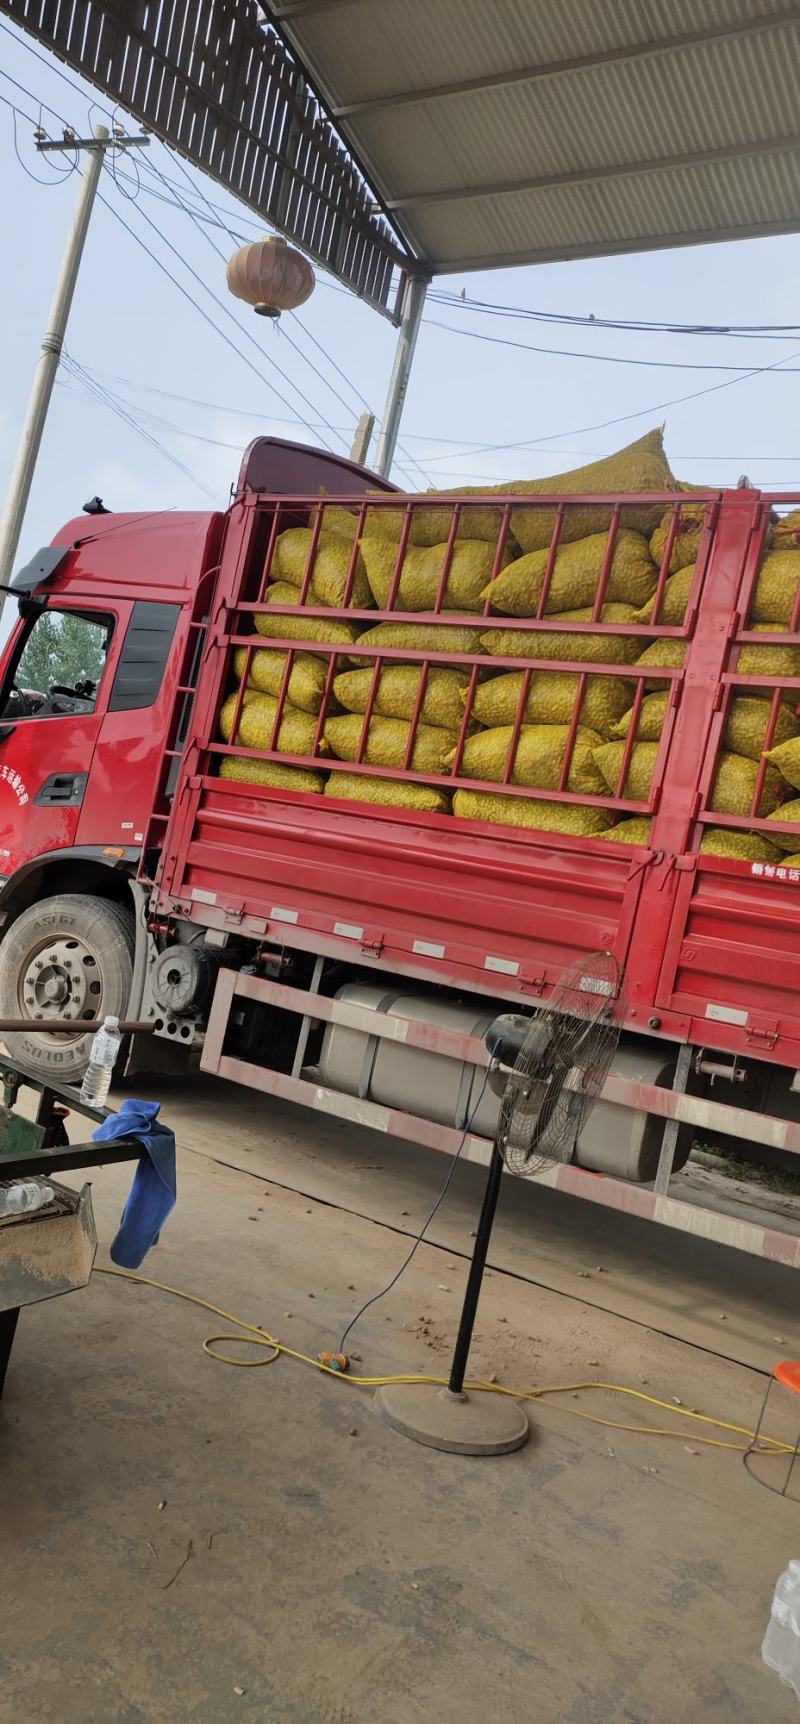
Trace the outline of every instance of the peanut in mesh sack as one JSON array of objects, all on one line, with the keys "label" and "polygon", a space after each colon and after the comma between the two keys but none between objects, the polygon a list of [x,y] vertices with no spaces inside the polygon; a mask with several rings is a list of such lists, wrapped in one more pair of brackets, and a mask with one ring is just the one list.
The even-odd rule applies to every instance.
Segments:
[{"label": "peanut in mesh sack", "polygon": [[446,794],[434,788],[418,784],[377,778],[372,776],[331,771],[323,793],[329,797],[371,804],[382,805],[421,812],[445,814],[449,812],[449,803]]},{"label": "peanut in mesh sack", "polygon": [[[317,596],[317,603],[336,607],[343,605],[353,547],[342,536],[320,531],[312,567],[311,589]],[[298,588],[304,583],[314,530],[309,527],[292,527],[279,534],[275,544],[271,573],[273,582],[286,582]],[[354,608],[370,608],[373,601],[362,556],[358,553],[348,604]]]},{"label": "peanut in mesh sack", "polygon": [[[428,671],[420,717],[425,722],[458,732],[463,714],[463,699],[471,677],[469,671],[432,665]],[[373,710],[384,717],[410,720],[414,712],[423,666],[385,663],[380,672]],[[335,678],[334,693],[339,703],[351,713],[365,713],[373,682],[373,667],[346,671]]]},{"label": "peanut in mesh sack", "polygon": [[[523,725],[520,731],[511,778],[511,782],[530,788],[557,790],[569,732],[569,725]],[[460,772],[463,777],[499,782],[503,780],[513,737],[514,725],[496,727],[476,734],[465,742]],[[574,793],[601,794],[606,787],[594,763],[594,754],[601,739],[597,732],[578,725],[566,789]],[[453,750],[448,763],[453,764],[456,754]]]},{"label": "peanut in mesh sack", "polygon": [[[273,746],[272,733],[279,700],[270,696],[246,691],[236,736],[231,735],[237,697],[235,692],[228,697],[220,712],[220,732],[224,741],[237,743],[244,747],[268,750],[295,755],[308,755],[313,753],[317,722],[313,716],[292,706],[288,701],[284,704],[278,736]],[[322,739],[317,753],[324,754],[329,751]]]},{"label": "peanut in mesh sack", "polygon": [[[559,546],[554,562],[546,607],[547,616],[572,608],[593,604],[607,553],[607,534],[600,533]],[[640,606],[653,596],[657,578],[646,540],[641,534],[623,528],[617,533],[605,599]],[[549,548],[528,553],[507,566],[480,594],[482,600],[490,599],[495,610],[519,617],[533,616],[536,612],[544,583],[549,557]]]},{"label": "peanut in mesh sack", "polygon": [[795,509],[782,517],[772,525],[770,535],[770,544],[773,549],[793,549],[800,548],[800,509]]},{"label": "peanut in mesh sack", "polygon": [[768,819],[778,825],[791,825],[797,829],[793,831],[770,831],[769,838],[781,851],[792,852],[800,849],[800,799],[793,799],[784,802],[768,815]]},{"label": "peanut in mesh sack", "polygon": [[800,549],[772,550],[763,557],[757,577],[751,605],[749,626],[760,623],[769,623],[788,626],[791,621],[800,581]]},{"label": "peanut in mesh sack", "polygon": [[699,847],[700,853],[735,859],[773,862],[782,854],[776,847],[758,834],[738,831],[727,828],[708,828],[704,834]]},{"label": "peanut in mesh sack", "polygon": [[[668,578],[664,585],[659,610],[658,622],[668,626],[679,626],[683,621],[695,574],[694,565],[680,568]],[[635,621],[644,624],[649,623],[655,615],[655,593],[636,612]]]},{"label": "peanut in mesh sack", "polygon": [[[758,764],[749,758],[724,750],[720,755],[708,807],[711,812],[750,815],[758,770]],[[768,768],[757,816],[767,818],[779,802],[781,783],[779,775],[772,768]]]},{"label": "peanut in mesh sack", "polygon": [[[353,644],[359,636],[360,624],[342,622],[334,618],[315,618],[305,615],[297,603],[298,589],[286,583],[276,583],[267,589],[264,599],[265,605],[292,604],[296,607],[296,615],[291,615],[263,612],[255,614],[254,620],[256,632],[263,637],[344,646]],[[307,600],[308,605],[322,604],[317,595],[309,594]]]},{"label": "peanut in mesh sack", "polygon": [[[439,652],[477,654],[482,652],[480,630],[441,623],[413,624],[385,622],[373,626],[357,636],[359,646],[427,652]],[[360,655],[351,661],[361,666],[373,662]]]},{"label": "peanut in mesh sack", "polygon": [[[788,676],[800,677],[800,644],[789,643],[781,645],[776,644],[762,645],[753,643],[743,645],[739,650],[737,669],[742,675],[759,675],[779,677]],[[769,623],[757,623],[749,626],[757,633],[780,632],[779,626]]]},{"label": "peanut in mesh sack", "polygon": [[567,835],[596,836],[603,834],[612,817],[606,809],[551,802],[481,791],[457,790],[453,797],[453,814],[459,818]]},{"label": "peanut in mesh sack", "polygon": [[[324,690],[326,674],[325,660],[306,653],[296,652],[289,678],[287,697],[292,705],[310,713],[319,713]],[[288,653],[279,649],[259,649],[252,653],[248,685],[263,693],[278,696],[282,688]],[[245,668],[246,648],[238,648],[234,654],[234,671],[240,682]]]},{"label": "peanut in mesh sack", "polygon": [[[700,546],[706,510],[706,504],[684,506],[681,510],[680,519],[672,546],[669,568],[671,576],[691,564],[693,570]],[[668,509],[650,537],[650,552],[659,571],[665,554],[667,540],[673,512]]]},{"label": "peanut in mesh sack", "polygon": [[223,756],[220,763],[219,776],[224,779],[294,791],[301,791],[313,794],[322,793],[326,777],[321,773],[279,763],[234,756]]},{"label": "peanut in mesh sack", "polygon": [[[480,637],[484,651],[491,656],[520,659],[551,659],[555,661],[631,665],[640,645],[640,638],[585,632],[568,633],[557,630],[542,630],[533,624],[529,630],[510,630],[496,629],[486,632]],[[620,603],[610,603],[603,606],[599,620],[603,624],[626,623],[636,620],[633,607]],[[584,622],[592,621],[592,607],[581,607],[560,613],[551,621]]]},{"label": "peanut in mesh sack", "polygon": [[796,732],[791,738],[766,751],[766,757],[789,784],[800,790],[800,738]]},{"label": "peanut in mesh sack", "polygon": [[[523,722],[549,724],[569,723],[578,697],[580,678],[576,672],[535,672],[531,676]],[[630,702],[630,684],[618,677],[590,676],[587,681],[579,722],[603,735],[607,735]],[[525,672],[506,672],[485,682],[476,689],[472,712],[478,722],[489,727],[515,723]]]},{"label": "peanut in mesh sack", "polygon": [[652,821],[646,817],[633,817],[616,824],[600,835],[605,840],[612,842],[634,845],[647,845],[650,840]]},{"label": "peanut in mesh sack", "polygon": [[[659,741],[668,710],[670,695],[668,688],[645,696],[641,703],[636,730],[636,738],[638,742]],[[611,734],[614,739],[624,739],[628,734],[633,716],[634,709],[632,705],[613,727]]]},{"label": "peanut in mesh sack", "polygon": [[[482,593],[490,577],[494,562],[494,547],[485,541],[463,539],[453,546],[442,606],[445,611],[481,612],[483,608]],[[447,545],[443,543],[427,548],[412,545],[406,546],[393,608],[399,611],[434,611],[447,553]],[[397,552],[395,546],[382,539],[363,536],[361,548],[371,593],[381,610],[387,608],[394,580]]]},{"label": "peanut in mesh sack", "polygon": [[[373,715],[369,723],[367,742],[362,763],[389,768],[403,768],[411,726],[405,721]],[[420,723],[417,728],[410,770],[438,774],[446,772],[446,763],[453,750],[453,732],[442,728]],[[361,715],[346,714],[328,719],[324,732],[325,740],[333,754],[343,760],[356,761],[363,725]]]},{"label": "peanut in mesh sack", "polygon": [[[632,749],[625,783],[619,794],[632,800],[645,801],[649,795],[658,752],[658,744],[654,742],[636,742]],[[594,750],[594,761],[603,780],[603,789],[617,795],[617,786],[626,743],[614,740]]]}]

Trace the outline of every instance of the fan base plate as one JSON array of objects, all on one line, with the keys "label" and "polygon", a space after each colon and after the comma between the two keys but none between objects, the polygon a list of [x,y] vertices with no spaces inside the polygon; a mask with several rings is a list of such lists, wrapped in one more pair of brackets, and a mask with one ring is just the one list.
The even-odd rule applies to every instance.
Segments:
[{"label": "fan base plate", "polygon": [[488,1456],[509,1453],[522,1447],[530,1435],[530,1424],[521,1406],[510,1397],[483,1392],[455,1396],[445,1388],[421,1384],[396,1384],[383,1387],[376,1395],[376,1404],[381,1414],[393,1428],[416,1442],[451,1453],[475,1456]]}]

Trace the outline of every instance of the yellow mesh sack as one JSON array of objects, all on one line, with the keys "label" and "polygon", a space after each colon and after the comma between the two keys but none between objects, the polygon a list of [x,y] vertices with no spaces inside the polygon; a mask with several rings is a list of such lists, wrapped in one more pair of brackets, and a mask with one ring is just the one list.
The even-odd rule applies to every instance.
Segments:
[{"label": "yellow mesh sack", "polygon": [[242,757],[222,757],[219,776],[224,779],[269,786],[290,791],[303,791],[317,794],[323,791],[325,778],[322,773],[274,762],[246,759]]},{"label": "yellow mesh sack", "polygon": [[787,782],[795,788],[800,789],[800,738],[798,738],[796,721],[790,712],[789,718],[795,725],[795,731],[791,738],[766,751],[766,757],[780,773]]},{"label": "yellow mesh sack", "polygon": [[[556,554],[546,608],[548,616],[568,609],[593,604],[607,551],[607,534],[600,533],[563,545]],[[657,577],[645,537],[633,531],[621,530],[617,535],[606,594],[608,602],[620,601],[639,606],[653,596]],[[533,616],[536,611],[544,582],[550,550],[544,549],[528,553],[510,564],[480,594],[482,600],[490,599],[495,610],[519,617]]]},{"label": "yellow mesh sack", "polygon": [[[238,691],[234,690],[228,696],[221,707],[218,722],[220,737],[225,741],[230,741]],[[244,692],[242,712],[248,704],[258,698],[257,692],[248,688]]]},{"label": "yellow mesh sack", "polygon": [[[649,794],[658,751],[658,744],[654,742],[638,742],[633,745],[626,781],[620,795],[633,800],[646,800]],[[594,751],[594,761],[603,780],[603,788],[616,796],[618,778],[622,766],[625,744],[620,741],[605,743]]]},{"label": "yellow mesh sack", "polygon": [[[679,569],[666,580],[662,594],[659,622],[669,626],[677,626],[683,622],[695,572],[694,565]],[[635,622],[645,624],[651,621],[655,608],[653,595],[636,611]]]},{"label": "yellow mesh sack", "polygon": [[[333,606],[342,606],[351,556],[351,547],[343,537],[320,531],[313,564],[311,589],[317,596],[317,603]],[[273,582],[286,582],[299,589],[304,581],[313,533],[311,527],[291,527],[280,534],[276,541],[271,572]],[[353,608],[370,608],[373,602],[363,558],[358,554],[349,603]]]},{"label": "yellow mesh sack", "polygon": [[[641,704],[636,732],[637,742],[659,741],[668,709],[669,691],[665,689],[645,696]],[[627,738],[633,714],[633,706],[630,707],[613,727],[611,734],[614,739]]]},{"label": "yellow mesh sack", "polygon": [[[585,633],[564,633],[554,630],[509,631],[498,629],[486,632],[480,637],[485,652],[490,655],[520,659],[540,658],[571,662],[590,662],[612,664],[632,664],[640,642],[630,637]],[[610,603],[603,606],[600,621],[604,623],[627,623],[636,619],[633,607],[620,603]],[[552,620],[571,621],[592,621],[592,606],[561,612]]]},{"label": "yellow mesh sack", "polygon": [[[325,660],[298,651],[295,655],[290,674],[287,695],[292,705],[310,713],[319,713],[324,690],[326,670]],[[250,666],[249,685],[258,691],[275,696],[280,695],[288,654],[278,649],[259,649],[252,654]],[[237,680],[241,681],[245,665],[246,649],[240,648],[234,652],[234,670]]]},{"label": "yellow mesh sack", "polygon": [[644,845],[649,844],[652,821],[646,817],[632,817],[617,824],[601,834],[602,838],[607,841],[633,845]]},{"label": "yellow mesh sack", "polygon": [[[424,721],[457,732],[463,715],[464,694],[470,679],[469,671],[434,666],[429,669],[420,718]],[[381,670],[373,711],[385,717],[410,720],[413,715],[422,670],[420,666],[386,663]],[[362,714],[366,711],[373,679],[373,669],[369,667],[341,673],[334,681],[335,698],[350,712]]]},{"label": "yellow mesh sack", "polygon": [[[677,489],[664,452],[662,429],[658,427],[618,452],[580,468],[544,478],[524,479],[485,486],[470,485],[450,489],[445,495],[455,498],[479,495],[500,499],[518,496],[559,496],[670,491]],[[518,507],[511,513],[511,531],[522,551],[533,551],[550,545],[556,512],[550,507],[531,509]],[[447,538],[452,518],[451,509],[443,503],[414,509],[410,538],[413,544],[436,545]],[[562,533],[563,543],[608,530],[612,509],[596,505],[566,511]],[[464,507],[458,536],[496,541],[503,513],[499,504],[494,507]],[[403,507],[370,510],[367,530],[372,535],[399,540],[403,522]],[[625,510],[625,527],[651,535],[663,513],[663,506],[642,506]],[[443,493],[428,492],[427,497],[441,497]]]},{"label": "yellow mesh sack", "polygon": [[770,542],[773,549],[781,549],[800,548],[800,509],[795,509],[780,519],[771,526]]},{"label": "yellow mesh sack", "polygon": [[[569,724],[577,700],[580,678],[575,672],[535,672],[531,678],[524,716],[526,724]],[[630,702],[630,684],[617,677],[590,676],[587,680],[584,700],[580,717],[581,723],[605,736]],[[488,727],[514,723],[525,672],[502,673],[476,688],[472,712],[477,721]]]},{"label": "yellow mesh sack", "polygon": [[[236,694],[229,695],[221,710],[219,722],[220,732],[224,741],[237,743],[242,747],[272,749],[272,732],[278,701],[272,697],[247,691],[236,737],[231,732],[235,710]],[[274,751],[287,754],[306,755],[312,753],[317,722],[313,716],[294,707],[287,701],[284,706]],[[317,752],[324,754],[328,752],[323,739]]]},{"label": "yellow mesh sack", "polygon": [[780,865],[786,867],[800,870],[800,855],[785,855],[779,851],[777,853]]},{"label": "yellow mesh sack", "polygon": [[[751,644],[740,647],[737,670],[746,675],[785,676],[800,676],[800,646],[789,643],[785,645],[765,645]],[[754,632],[780,632],[773,623],[757,623],[752,625]]]},{"label": "yellow mesh sack", "polygon": [[457,790],[453,797],[453,812],[457,817],[568,835],[588,836],[601,835],[612,817],[607,810],[600,808],[582,808],[573,804],[561,804],[487,792]]},{"label": "yellow mesh sack", "polygon": [[[358,646],[370,646],[426,652],[482,653],[481,635],[478,629],[445,624],[415,624],[385,622],[373,626],[358,636]],[[370,662],[359,657],[355,662],[361,665]]]},{"label": "yellow mesh sack", "polygon": [[678,668],[684,664],[688,646],[688,642],[682,639],[673,637],[665,637],[654,641],[638,656],[635,662],[639,665],[647,665],[660,668]]},{"label": "yellow mesh sack", "polygon": [[[569,729],[567,725],[523,725],[520,732],[511,782],[530,788],[557,790]],[[510,725],[493,728],[476,734],[465,742],[460,771],[461,776],[497,782],[503,780],[514,728]],[[594,763],[594,753],[601,739],[597,733],[585,727],[578,726],[567,788],[573,793],[601,794],[606,787]],[[456,757],[453,750],[449,763]]]},{"label": "yellow mesh sack", "polygon": [[[712,812],[749,815],[759,764],[733,752],[722,752],[720,756],[708,808]],[[777,773],[772,768],[768,768],[758,812],[759,817],[768,817],[779,801],[781,782]]]},{"label": "yellow mesh sack", "polygon": [[[669,569],[670,575],[682,570],[689,564],[693,569],[699,550],[706,509],[706,504],[682,507],[679,525],[672,546]],[[650,551],[656,566],[660,570],[665,552],[667,539],[672,516],[671,511],[667,511],[650,538]]]},{"label": "yellow mesh sack", "polygon": [[[659,427],[614,454],[563,474],[497,488],[506,492],[567,496],[590,494],[672,491],[676,486],[663,449],[663,433]],[[524,551],[540,549],[549,544],[554,524],[554,511],[550,509],[531,510],[520,508],[512,511],[511,530]],[[594,504],[583,508],[566,510],[562,537],[565,542],[607,530],[611,517],[611,510]],[[646,534],[652,534],[661,516],[663,505],[626,508],[624,526]]]},{"label": "yellow mesh sack", "polygon": [[800,582],[800,549],[772,550],[763,557],[757,578],[750,611],[750,623],[770,623],[789,626]]},{"label": "yellow mesh sack", "polygon": [[776,847],[758,834],[741,832],[726,828],[708,828],[700,842],[700,853],[735,859],[762,861],[775,861],[782,854]]},{"label": "yellow mesh sack", "polygon": [[769,835],[772,842],[783,851],[792,852],[800,849],[800,799],[794,799],[784,802],[768,815],[768,819],[773,822],[783,824],[789,823],[798,829],[793,832],[775,831]]},{"label": "yellow mesh sack", "polygon": [[[442,606],[447,611],[480,611],[484,608],[481,595],[490,577],[494,561],[494,547],[486,542],[465,539],[454,545]],[[410,545],[406,549],[393,609],[409,611],[434,611],[447,551],[446,543],[428,548]],[[396,547],[384,539],[364,536],[360,544],[371,593],[380,609],[386,609],[391,593],[397,554]]]},{"label": "yellow mesh sack", "polygon": [[[761,759],[771,708],[769,699],[738,695],[731,700],[724,737],[724,746],[729,750],[757,761]],[[783,745],[791,746],[793,739],[800,737],[800,723],[790,705],[782,703],[778,709],[774,739],[769,758]],[[795,744],[795,757],[800,767],[800,745]],[[780,761],[776,761],[777,769],[782,770]]]},{"label": "yellow mesh sack", "polygon": [[[267,589],[264,600],[265,605],[284,604],[294,604],[297,608],[297,615],[283,615],[260,613],[254,617],[256,631],[262,636],[299,641],[341,645],[350,645],[358,638],[360,625],[347,623],[334,619],[305,617],[301,607],[297,606],[298,589],[286,583],[276,583]],[[316,596],[309,594],[306,601],[310,604],[323,603]]]},{"label": "yellow mesh sack", "polygon": [[[363,764],[394,768],[403,768],[410,727],[409,722],[374,715],[370,720],[367,742],[363,758]],[[420,723],[417,729],[410,769],[418,772],[445,773],[447,761],[453,750],[453,731]],[[363,723],[362,716],[346,714],[329,719],[325,726],[325,739],[334,754],[343,760],[356,761]]]},{"label": "yellow mesh sack", "polygon": [[341,772],[331,772],[325,787],[324,794],[329,797],[415,810],[421,812],[446,814],[449,810],[449,803],[446,795],[433,787]]}]

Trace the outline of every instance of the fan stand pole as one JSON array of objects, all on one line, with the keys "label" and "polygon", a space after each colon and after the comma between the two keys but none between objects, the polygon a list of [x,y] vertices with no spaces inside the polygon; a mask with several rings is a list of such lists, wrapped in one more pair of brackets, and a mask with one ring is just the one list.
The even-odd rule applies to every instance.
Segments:
[{"label": "fan stand pole", "polygon": [[447,1388],[423,1384],[388,1384],[377,1393],[377,1403],[386,1420],[404,1435],[424,1445],[459,1454],[485,1456],[513,1452],[525,1443],[530,1433],[529,1420],[520,1405],[510,1396],[463,1389],[465,1376],[503,1170],[503,1157],[495,1142],[492,1151]]}]

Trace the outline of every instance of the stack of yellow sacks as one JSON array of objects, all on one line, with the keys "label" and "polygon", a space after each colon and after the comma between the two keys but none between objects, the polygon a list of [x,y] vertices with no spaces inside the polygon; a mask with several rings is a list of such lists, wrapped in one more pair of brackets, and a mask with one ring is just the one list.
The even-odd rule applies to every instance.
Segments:
[{"label": "stack of yellow sacks", "polygon": [[[352,646],[482,654],[483,660],[458,776],[502,782],[526,670],[491,672],[492,656],[668,667],[683,663],[684,641],[561,631],[525,631],[460,623],[378,623],[308,618],[300,610],[296,616],[258,615],[255,628],[296,648],[275,750],[289,755],[317,755],[319,768],[225,756],[220,771],[227,778],[338,797],[531,828],[645,844],[650,832],[646,817],[616,821],[611,810],[479,791],[456,790],[324,768],[326,760],[356,761],[372,684],[374,658],[346,652]],[[554,511],[512,506],[503,568],[491,579],[503,510],[498,504],[462,511],[445,588],[440,594],[452,516],[449,503],[416,508],[392,608],[405,612],[484,613],[528,620],[536,615],[548,564]],[[412,756],[406,761],[423,668],[416,662],[385,661],[377,686],[362,760],[369,765],[445,777],[454,765],[471,676],[468,667],[429,665]],[[567,788],[579,795],[616,795],[635,687],[629,677],[600,675],[587,680]],[[532,789],[557,789],[579,684],[579,674],[562,668],[531,674],[511,782]],[[628,506],[616,540],[601,621],[650,623],[671,517],[645,504]],[[546,619],[590,620],[606,552],[610,507],[597,505],[566,512],[545,606]],[[490,488],[501,495],[678,491],[657,431],[601,463],[553,478]],[[770,709],[767,692],[733,697],[711,801],[712,811],[748,815]],[[404,517],[402,508],[369,507],[349,585],[349,608],[389,608]],[[800,578],[800,520],[778,524],[759,573],[750,622],[757,630],[787,627]],[[305,604],[343,609],[358,520],[343,508],[326,505]],[[287,653],[266,647],[253,652],[236,742],[269,749]],[[761,804],[761,814],[800,819],[800,800],[786,805],[787,784],[800,791],[800,722],[788,702],[780,708]],[[667,626],[684,620],[703,526],[704,507],[685,503],[657,620]],[[654,678],[642,703],[624,793],[630,799],[647,800],[669,691]],[[309,526],[290,528],[277,538],[266,604],[298,605],[313,536]],[[707,830],[701,848],[708,853],[767,860],[778,857],[783,840],[724,828]],[[744,674],[800,674],[800,646],[743,647],[738,666]],[[321,735],[317,734],[330,657],[312,652],[316,641],[340,646]],[[221,735],[230,742],[236,692],[219,715]],[[237,679],[244,673],[245,651],[234,659]]]}]

